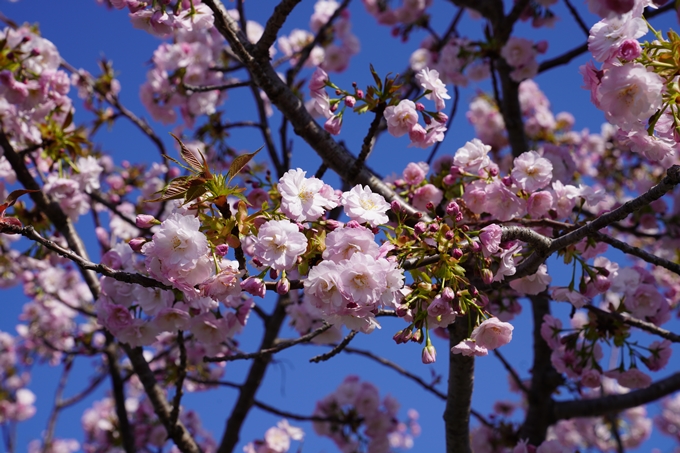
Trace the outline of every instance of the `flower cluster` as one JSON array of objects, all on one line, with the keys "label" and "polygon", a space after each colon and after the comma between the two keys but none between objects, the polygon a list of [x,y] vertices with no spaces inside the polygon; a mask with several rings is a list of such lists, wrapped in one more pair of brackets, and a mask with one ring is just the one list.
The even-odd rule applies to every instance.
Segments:
[{"label": "flower cluster", "polygon": [[287,453],[291,445],[291,440],[302,441],[304,434],[303,429],[289,425],[287,420],[283,419],[274,427],[269,428],[265,433],[263,440],[257,440],[246,445],[243,449],[244,453]]},{"label": "flower cluster", "polygon": [[409,416],[410,420],[409,425],[411,434],[407,434],[407,425],[399,423],[396,417],[399,409],[399,403],[392,397],[388,395],[381,400],[379,390],[372,384],[366,381],[361,382],[358,376],[347,376],[335,391],[317,402],[314,412],[315,416],[332,419],[333,421],[315,421],[313,425],[315,432],[319,435],[329,437],[343,451],[355,451],[363,447],[372,452],[389,452],[393,447],[410,448],[412,442],[405,439],[419,434],[421,428],[416,424],[417,415],[414,410]]}]

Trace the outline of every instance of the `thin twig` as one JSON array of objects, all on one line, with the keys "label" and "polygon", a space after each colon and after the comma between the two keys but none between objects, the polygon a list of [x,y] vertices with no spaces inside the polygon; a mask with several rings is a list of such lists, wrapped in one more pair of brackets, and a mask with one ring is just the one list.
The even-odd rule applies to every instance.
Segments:
[{"label": "thin twig", "polygon": [[493,350],[494,354],[501,362],[505,368],[510,374],[517,385],[522,391],[525,394],[529,394],[529,389],[526,387],[514,368],[512,366],[505,358],[500,351],[496,350]]},{"label": "thin twig", "polygon": [[[454,91],[454,95],[452,108],[447,121],[446,125],[447,133],[450,129],[450,127],[456,114],[459,100],[459,88],[456,86],[454,86],[453,91]],[[444,141],[438,141],[434,146],[426,162],[429,164],[431,164],[437,152],[440,148],[443,142]]]},{"label": "thin twig", "polygon": [[343,350],[351,341],[356,335],[359,332],[353,329],[345,338],[330,351],[326,353],[318,355],[310,359],[310,362],[314,363],[318,363],[322,361],[326,361],[333,357]]},{"label": "thin twig", "polygon": [[334,417],[308,416],[297,414],[286,411],[281,410],[262,402],[258,400],[254,400],[253,405],[264,411],[283,417],[288,418],[295,420],[302,421],[327,422],[336,423],[343,423],[343,420]]},{"label": "thin twig", "polygon": [[590,30],[581,17],[579,13],[569,0],[564,0],[565,3],[571,14],[581,29],[588,38],[590,34]]},{"label": "thin twig", "polygon": [[274,346],[253,353],[237,354],[221,357],[204,357],[203,362],[224,362],[249,359],[255,359],[271,355],[301,343],[305,343],[309,341],[332,327],[332,325],[324,324],[324,325],[305,335],[293,340],[282,341]]},{"label": "thin twig", "polygon": [[183,88],[191,92],[198,92],[221,91],[227,90],[233,88],[252,86],[252,81],[241,81],[243,82],[238,82],[216,85],[212,85],[198,86],[182,83]]},{"label": "thin twig", "polygon": [[674,262],[662,258],[637,247],[632,246],[627,243],[598,232],[592,235],[593,238],[600,242],[606,243],[626,253],[637,257],[647,262],[667,269],[675,274],[680,275],[680,265]]},{"label": "thin twig", "polygon": [[582,307],[599,316],[611,318],[628,325],[658,336],[676,343],[680,343],[680,335],[676,334],[672,332],[657,326],[653,323],[635,318],[625,313],[618,313],[606,311],[592,305],[585,305]]},{"label": "thin twig", "polygon": [[20,227],[13,225],[2,225],[0,228],[1,232],[9,234],[19,234],[38,243],[64,257],[72,261],[82,269],[93,271],[116,280],[132,284],[138,284],[145,287],[171,290],[172,287],[140,274],[120,271],[115,271],[107,266],[100,264],[96,264],[83,258],[74,252],[66,249],[51,241],[39,235],[32,226]]}]

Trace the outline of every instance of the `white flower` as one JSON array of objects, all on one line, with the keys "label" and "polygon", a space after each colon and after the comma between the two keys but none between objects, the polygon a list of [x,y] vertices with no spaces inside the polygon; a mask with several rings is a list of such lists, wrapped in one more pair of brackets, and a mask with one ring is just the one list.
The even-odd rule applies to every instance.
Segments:
[{"label": "white flower", "polygon": [[193,216],[187,216],[177,213],[173,213],[160,225],[160,229],[154,234],[152,243],[146,243],[141,252],[148,256],[151,254],[162,261],[164,267],[171,268],[193,267],[199,258],[207,254],[209,249],[207,239],[204,234],[199,231],[200,223],[199,219]]},{"label": "white flower", "polygon": [[319,178],[305,178],[306,172],[300,169],[296,169],[287,171],[281,178],[278,185],[278,189],[282,197],[281,204],[282,211],[292,220],[297,222],[310,221],[316,220],[324,214],[327,209],[334,209],[337,205],[333,191],[324,190],[324,184]]},{"label": "white flower", "polygon": [[386,223],[389,219],[385,212],[391,207],[381,195],[373,193],[368,186],[357,185],[348,192],[343,193],[340,201],[348,217],[361,223],[369,223],[373,228]]},{"label": "white flower", "polygon": [[553,167],[551,162],[547,159],[542,157],[535,151],[528,151],[515,158],[513,164],[513,169],[511,175],[513,180],[523,189],[528,192],[533,192],[546,186],[551,180]]},{"label": "white flower", "polygon": [[290,268],[295,264],[297,257],[304,253],[307,247],[307,239],[304,234],[300,233],[296,225],[287,220],[270,220],[261,226],[259,230],[258,235],[255,239],[254,250],[254,254],[265,266],[269,266],[276,270],[285,270]]},{"label": "white flower", "polygon": [[477,174],[479,170],[487,167],[492,163],[487,153],[491,150],[491,146],[486,145],[480,140],[475,138],[471,141],[469,141],[462,147],[457,150],[454,156],[454,165],[462,168],[466,171],[473,174]]},{"label": "white flower", "polygon": [[445,99],[450,99],[445,84],[440,80],[438,71],[430,69],[426,67],[416,74],[416,78],[421,85],[426,90],[432,91],[424,97],[435,102],[435,107],[438,112],[445,108]]}]

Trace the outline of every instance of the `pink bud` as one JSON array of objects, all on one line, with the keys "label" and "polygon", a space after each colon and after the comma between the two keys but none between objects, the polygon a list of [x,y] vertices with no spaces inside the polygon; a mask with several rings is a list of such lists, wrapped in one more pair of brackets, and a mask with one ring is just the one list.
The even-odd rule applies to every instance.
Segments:
[{"label": "pink bud", "polygon": [[451,254],[453,258],[457,260],[461,258],[463,256],[463,252],[461,249],[457,248],[455,248],[454,250],[453,248],[452,254]]},{"label": "pink bud", "polygon": [[130,240],[128,244],[129,244],[133,251],[137,252],[141,252],[142,246],[146,243],[146,239],[142,238],[134,238]]},{"label": "pink bud", "polygon": [[364,94],[363,90],[357,90],[356,93],[356,98],[359,99],[363,99],[365,95]]},{"label": "pink bud", "polygon": [[423,111],[425,110],[425,106],[421,103],[419,102],[415,104],[415,106],[417,111]]},{"label": "pink bud", "polygon": [[344,99],[345,104],[349,107],[351,108],[355,106],[356,102],[356,99],[352,96],[346,96]]},{"label": "pink bud", "polygon": [[488,285],[492,283],[494,277],[492,271],[488,269],[482,269],[481,273],[482,279],[483,282]]},{"label": "pink bud", "polygon": [[429,344],[423,348],[422,353],[422,363],[426,364],[430,364],[436,362],[436,351],[433,345]]},{"label": "pink bud", "polygon": [[215,247],[215,252],[219,257],[223,257],[227,254],[229,250],[229,246],[226,244],[221,244]]},{"label": "pink bud", "polygon": [[286,278],[285,277],[280,279],[277,283],[276,288],[276,292],[281,295],[283,295],[287,294],[290,290],[290,281]]},{"label": "pink bud", "polygon": [[241,288],[245,291],[254,296],[264,297],[266,293],[266,287],[264,283],[260,278],[250,277],[240,283]]},{"label": "pink bud", "polygon": [[548,47],[548,43],[546,40],[542,40],[535,43],[535,49],[539,54],[543,54],[547,51]]},{"label": "pink bud", "polygon": [[415,225],[414,229],[414,233],[417,235],[420,235],[424,233],[426,230],[427,229],[427,225],[423,222],[419,222]]},{"label": "pink bud", "polygon": [[139,214],[136,218],[135,222],[137,227],[146,229],[151,227],[155,225],[159,225],[160,223],[154,216],[146,214]]}]

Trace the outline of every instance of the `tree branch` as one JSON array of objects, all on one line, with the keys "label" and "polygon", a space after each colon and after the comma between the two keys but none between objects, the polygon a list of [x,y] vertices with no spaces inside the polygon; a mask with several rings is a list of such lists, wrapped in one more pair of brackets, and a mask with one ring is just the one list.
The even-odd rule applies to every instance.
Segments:
[{"label": "tree branch", "polygon": [[584,305],[584,308],[600,317],[600,316],[614,319],[628,325],[669,340],[670,342],[680,343],[680,335],[674,333],[649,322],[635,318],[625,313],[608,312],[592,305]]},{"label": "tree branch", "polygon": [[[244,383],[239,390],[239,395],[230,415],[227,420],[224,432],[218,448],[217,453],[232,453],[239,440],[241,428],[247,415],[254,403],[255,395],[261,384],[266,370],[272,359],[272,354],[264,354],[254,359]],[[286,316],[285,305],[286,297],[281,295],[267,323],[259,350],[267,350],[273,346]]]},{"label": "tree branch", "polygon": [[350,153],[345,150],[321,127],[315,121],[307,111],[303,103],[278,76],[268,60],[269,57],[256,60],[251,53],[252,46],[246,41],[235,22],[226,12],[224,6],[220,0],[205,0],[204,3],[211,8],[215,16],[215,26],[226,39],[249,70],[256,84],[262,88],[270,100],[286,117],[290,122],[296,134],[302,138],[312,147],[328,166],[332,169],[343,179],[352,185],[356,183],[367,185],[375,192],[380,194],[389,202],[396,200],[408,214],[415,215],[418,211],[407,203],[393,190],[379,178],[364,167],[354,179],[349,180],[349,171],[353,166],[356,160]]},{"label": "tree branch", "polygon": [[[274,340],[269,347],[260,350],[252,353],[237,354],[221,357],[204,357],[203,362],[225,362],[248,359],[261,359],[301,343],[305,343],[309,341],[332,327],[329,323],[324,325],[307,334],[295,339],[291,340],[282,341],[278,343]],[[271,318],[272,314],[266,321],[267,325],[271,322]]]},{"label": "tree branch", "polygon": [[[474,376],[474,357],[468,357],[461,354],[454,354],[449,351],[449,374],[446,406],[443,416],[445,422],[446,448],[446,453],[471,453],[469,425]],[[469,313],[463,317],[459,318],[448,327],[450,339],[449,347],[452,348],[469,337]]]},{"label": "tree branch", "polygon": [[326,353],[316,356],[310,359],[310,362],[317,363],[328,360],[336,355],[344,349],[351,341],[355,337],[358,332],[356,330],[352,330],[345,338],[330,351]]},{"label": "tree branch", "polygon": [[670,394],[676,391],[680,390],[680,372],[658,381],[643,389],[634,390],[628,393],[623,394],[611,395],[593,399],[576,400],[559,402],[554,403],[551,419],[551,424],[564,419],[569,419],[577,417],[593,417],[618,412],[652,402]]},{"label": "tree branch", "polygon": [[253,50],[253,55],[259,57],[266,55],[267,59],[269,56],[269,49],[275,42],[279,32],[288,17],[293,10],[302,0],[282,0],[274,9],[272,14],[267,21],[262,36],[256,44]]}]

